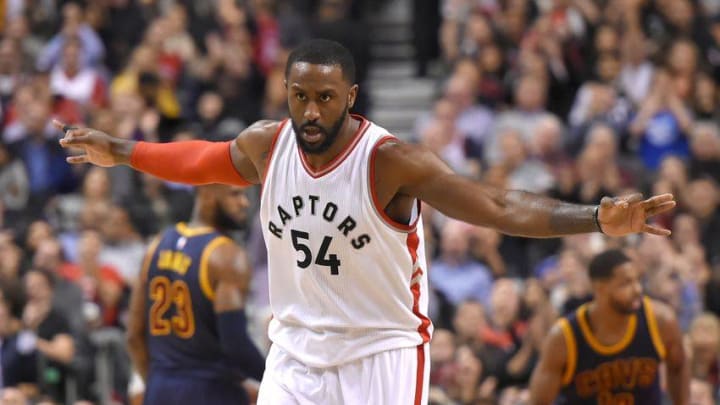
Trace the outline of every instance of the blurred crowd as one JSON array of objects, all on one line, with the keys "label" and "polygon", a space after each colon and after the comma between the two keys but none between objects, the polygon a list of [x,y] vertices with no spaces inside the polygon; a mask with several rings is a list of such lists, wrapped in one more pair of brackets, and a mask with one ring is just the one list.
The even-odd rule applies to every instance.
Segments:
[{"label": "blurred crowd", "polygon": [[[333,0],[174,1],[170,0],[0,0],[0,293],[0,388],[0,403],[74,403],[82,400],[100,404],[127,403],[131,367],[125,348],[124,336],[130,287],[138,275],[149,239],[169,224],[189,219],[193,201],[193,188],[136,173],[125,166],[109,169],[67,165],[64,157],[75,152],[59,148],[60,133],[50,125],[54,118],[75,125],[88,125],[122,138],[162,142],[187,139],[228,140],[259,118],[279,119],[287,116],[285,91],[282,82],[288,50],[305,38],[320,36],[343,42],[358,58],[358,80],[366,80],[369,46],[361,14],[372,5]],[[358,103],[358,112],[365,113],[369,102],[366,92]],[[267,298],[259,300],[258,314],[266,315]]]},{"label": "blurred crowd", "polygon": [[[536,192],[574,202],[596,204],[603,195],[674,193],[680,206],[656,221],[674,231],[671,238],[639,236],[611,240],[597,233],[543,241],[508,236],[448,219],[425,206],[427,248],[430,253],[431,312],[436,328],[432,347],[431,402],[437,404],[523,404],[528,400],[526,387],[542,341],[554,320],[592,298],[586,267],[592,255],[611,247],[624,247],[644,271],[646,293],[674,307],[686,336],[687,355],[692,365],[694,405],[714,404],[720,387],[720,296],[712,293],[720,290],[720,87],[720,0],[415,0],[415,8],[431,8],[430,16],[419,12],[418,74],[437,81],[438,94],[432,108],[417,118],[412,141],[428,145],[459,173],[499,186]],[[383,5],[383,0],[319,0],[10,0],[0,1],[0,296],[0,403],[127,403],[131,365],[122,346],[130,286],[138,274],[148,239],[166,226],[190,217],[193,189],[137,173],[124,166],[110,169],[68,165],[50,120],[88,125],[122,138],[163,142],[190,139],[227,140],[259,118],[277,119],[287,116],[282,80],[287,51],[304,38],[323,37],[340,41],[356,55],[361,93],[355,111],[367,115],[373,98],[364,86],[371,61],[368,11]],[[259,343],[266,348],[263,326],[268,316],[265,252],[257,220],[236,236],[247,241],[256,273],[249,311]]]},{"label": "blurred crowd", "polygon": [[[720,132],[718,128],[720,85],[720,1],[708,0],[442,0],[438,35],[439,53],[444,71],[433,109],[417,119],[414,138],[433,149],[457,171],[501,187],[526,190],[573,202],[595,204],[605,195],[674,193],[679,208],[655,220],[674,231],[670,238],[637,235],[621,239],[609,239],[598,233],[548,240],[509,237],[447,219],[425,206],[427,240],[433,259],[429,276],[435,296],[431,304],[437,329],[431,347],[432,404],[526,404],[528,378],[536,362],[541,342],[558,316],[569,313],[591,298],[591,286],[586,273],[589,260],[605,248],[624,247],[644,272],[646,294],[672,305],[686,334],[687,355],[691,363],[693,404],[715,404],[720,383],[719,350],[720,224]],[[425,75],[430,69],[421,65],[416,71]]]}]

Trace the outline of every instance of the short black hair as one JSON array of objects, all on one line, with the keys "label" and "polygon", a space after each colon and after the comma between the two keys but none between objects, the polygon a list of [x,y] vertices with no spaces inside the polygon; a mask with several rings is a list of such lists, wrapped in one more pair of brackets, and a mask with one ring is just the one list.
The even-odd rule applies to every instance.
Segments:
[{"label": "short black hair", "polygon": [[630,261],[630,258],[622,251],[618,249],[611,249],[596,255],[591,261],[589,265],[589,276],[592,281],[601,280],[606,280],[612,277],[615,268],[625,263]]},{"label": "short black hair", "polygon": [[356,73],[354,58],[348,49],[339,43],[334,41],[322,39],[312,39],[302,43],[292,50],[288,58],[285,71],[285,78],[289,77],[290,69],[295,63],[302,62],[319,65],[340,66],[342,72],[343,78],[353,85],[355,83]]},{"label": "short black hair", "polygon": [[46,282],[51,290],[54,290],[56,285],[57,280],[55,274],[48,270],[40,268],[32,268],[26,272],[26,274],[31,273],[36,273],[45,279]]}]

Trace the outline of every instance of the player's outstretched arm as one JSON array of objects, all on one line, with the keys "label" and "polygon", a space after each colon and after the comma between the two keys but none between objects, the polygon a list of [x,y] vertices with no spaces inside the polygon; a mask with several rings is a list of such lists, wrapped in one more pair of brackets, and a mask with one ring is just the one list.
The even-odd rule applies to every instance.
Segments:
[{"label": "player's outstretched arm", "polygon": [[541,349],[539,361],[532,374],[529,387],[530,393],[530,405],[549,405],[554,402],[562,386],[563,378],[567,365],[567,345],[561,327],[557,323],[546,337]]},{"label": "player's outstretched arm", "polygon": [[69,127],[60,121],[54,121],[54,125],[66,134],[60,141],[62,147],[79,149],[82,153],[66,158],[69,163],[91,163],[99,166],[108,167],[118,165],[129,165],[135,169],[169,181],[196,185],[211,184],[215,183],[242,186],[261,182],[266,157],[279,123],[272,121],[259,121],[241,132],[233,142],[212,142],[199,140],[165,143],[136,142],[111,136],[95,129]]},{"label": "player's outstretched arm", "polygon": [[245,298],[249,289],[251,274],[249,261],[243,249],[229,241],[219,246],[210,254],[209,263],[210,281],[214,287],[213,300],[217,321],[220,343],[223,351],[243,373],[247,377],[260,381],[264,372],[265,361],[247,333],[247,320],[244,310]]},{"label": "player's outstretched arm", "polygon": [[689,404],[690,398],[690,365],[684,352],[682,333],[673,310],[668,306],[653,299],[652,304],[653,312],[655,316],[659,332],[661,336],[665,350],[665,363],[667,375],[667,389],[670,397],[674,405],[684,405]]},{"label": "player's outstretched arm", "polygon": [[446,215],[469,223],[494,228],[506,234],[533,237],[550,237],[599,231],[612,236],[620,236],[632,233],[644,232],[661,235],[669,235],[670,231],[647,224],[647,218],[671,209],[676,205],[671,193],[644,199],[638,194],[617,198],[604,197],[599,206],[572,204],[522,191],[501,189],[465,178],[454,173],[440,158],[426,147],[398,142],[386,142],[379,147],[375,163],[376,173],[375,183],[380,203],[388,204],[397,194],[421,199]]}]

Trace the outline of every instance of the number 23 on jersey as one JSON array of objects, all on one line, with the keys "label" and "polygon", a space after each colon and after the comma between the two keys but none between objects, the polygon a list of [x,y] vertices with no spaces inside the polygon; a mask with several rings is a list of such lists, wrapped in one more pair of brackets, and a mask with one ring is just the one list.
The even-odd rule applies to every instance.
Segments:
[{"label": "number 23 on jersey", "polygon": [[[189,339],[195,334],[195,322],[192,307],[192,302],[189,288],[185,282],[181,280],[177,280],[171,281],[168,277],[160,276],[152,277],[149,287],[149,294],[150,298],[153,302],[151,307],[149,316],[150,332],[153,336],[164,336],[172,333],[178,337],[184,339]],[[170,311],[173,306],[175,311]]]}]

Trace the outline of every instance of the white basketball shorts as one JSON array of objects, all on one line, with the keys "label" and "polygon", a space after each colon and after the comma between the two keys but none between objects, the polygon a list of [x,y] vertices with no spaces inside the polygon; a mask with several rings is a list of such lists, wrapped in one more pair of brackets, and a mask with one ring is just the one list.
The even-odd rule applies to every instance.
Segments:
[{"label": "white basketball shorts", "polygon": [[316,368],[308,367],[291,357],[276,345],[272,346],[268,354],[265,372],[261,383],[257,405],[264,405],[423,405],[427,403],[430,364],[428,343],[417,347],[388,350],[337,366],[328,368]]}]

